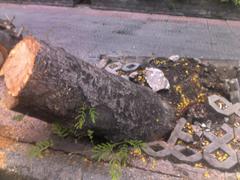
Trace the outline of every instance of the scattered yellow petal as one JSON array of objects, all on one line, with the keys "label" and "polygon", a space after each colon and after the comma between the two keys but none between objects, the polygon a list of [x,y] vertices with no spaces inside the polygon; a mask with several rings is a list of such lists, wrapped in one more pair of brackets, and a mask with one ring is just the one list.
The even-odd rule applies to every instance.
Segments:
[{"label": "scattered yellow petal", "polygon": [[142,154],[141,149],[140,148],[136,148],[135,150],[134,148],[133,155],[138,156]]},{"label": "scattered yellow petal", "polygon": [[201,163],[196,163],[195,162],[194,167],[199,168],[203,168],[203,164]]},{"label": "scattered yellow petal", "polygon": [[237,171],[236,176],[237,180],[240,180],[240,173],[238,172]]},{"label": "scattered yellow petal", "polygon": [[203,176],[207,178],[211,177],[210,176],[208,171],[207,171],[205,172],[204,172]]},{"label": "scattered yellow petal", "polygon": [[143,163],[146,163],[146,160],[143,156],[141,159]]},{"label": "scattered yellow petal", "polygon": [[154,170],[155,169],[157,164],[156,160],[153,160],[151,168]]}]

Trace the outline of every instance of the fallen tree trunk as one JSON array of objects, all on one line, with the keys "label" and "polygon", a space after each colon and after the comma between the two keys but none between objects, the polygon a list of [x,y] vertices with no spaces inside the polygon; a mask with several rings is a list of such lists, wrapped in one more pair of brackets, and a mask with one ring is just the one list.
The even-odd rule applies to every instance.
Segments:
[{"label": "fallen tree trunk", "polygon": [[[16,45],[9,55],[1,70],[0,74],[4,76],[4,80],[8,93],[4,95],[12,98],[4,98],[2,104],[10,104],[9,108],[38,117],[46,121],[57,121],[66,127],[74,127],[84,133],[89,129],[93,130],[96,135],[115,141],[126,139],[139,139],[149,141],[158,139],[169,133],[175,127],[174,111],[161,97],[147,88],[140,86],[116,76],[107,73],[71,55],[60,48],[53,48],[43,41],[39,41],[32,37],[26,37]],[[96,119],[92,116],[95,111]]]}]

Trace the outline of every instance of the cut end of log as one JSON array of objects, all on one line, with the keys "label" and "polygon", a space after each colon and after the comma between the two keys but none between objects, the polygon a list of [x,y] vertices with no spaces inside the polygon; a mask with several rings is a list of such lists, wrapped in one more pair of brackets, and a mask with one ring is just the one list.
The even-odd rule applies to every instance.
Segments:
[{"label": "cut end of log", "polygon": [[36,39],[32,37],[26,37],[21,41],[11,50],[9,55],[4,64],[0,72],[0,75],[4,75],[4,81],[6,85],[9,94],[14,97],[18,96],[18,95],[25,86],[32,72],[34,65],[36,56],[40,49],[40,45]]},{"label": "cut end of log", "polygon": [[7,57],[8,53],[7,49],[2,45],[0,43],[0,69],[1,67],[2,66],[4,62]]},{"label": "cut end of log", "polygon": [[12,96],[9,94],[5,84],[4,81],[3,77],[0,77],[0,106],[1,108],[10,109],[14,108],[18,103],[18,99],[17,98]]}]

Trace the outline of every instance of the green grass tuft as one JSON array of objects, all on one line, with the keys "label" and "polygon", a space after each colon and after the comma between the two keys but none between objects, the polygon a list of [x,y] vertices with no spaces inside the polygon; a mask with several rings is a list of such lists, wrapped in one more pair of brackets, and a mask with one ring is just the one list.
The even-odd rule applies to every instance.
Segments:
[{"label": "green grass tuft", "polygon": [[17,114],[16,116],[15,114],[12,118],[12,120],[17,121],[22,121],[24,119],[25,115],[23,114]]},{"label": "green grass tuft", "polygon": [[98,161],[109,161],[109,166],[110,166],[109,171],[110,177],[111,175],[112,180],[119,180],[122,175],[122,167],[125,167],[127,164],[128,159],[130,151],[130,147],[141,149],[142,146],[144,145],[142,141],[134,140],[127,140],[122,142],[116,143],[102,143],[95,146],[94,145],[93,152],[93,158]]},{"label": "green grass tuft", "polygon": [[30,152],[30,156],[33,157],[39,158],[43,157],[44,152],[48,149],[53,146],[53,142],[50,140],[43,140],[45,141],[41,141],[37,143],[36,144],[33,148],[31,148]]}]

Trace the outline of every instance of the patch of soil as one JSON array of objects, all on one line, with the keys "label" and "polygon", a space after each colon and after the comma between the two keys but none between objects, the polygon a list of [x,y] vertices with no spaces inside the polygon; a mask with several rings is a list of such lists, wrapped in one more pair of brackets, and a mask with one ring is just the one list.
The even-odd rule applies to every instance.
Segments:
[{"label": "patch of soil", "polygon": [[[164,74],[169,81],[170,85],[170,90],[162,90],[157,93],[160,95],[172,105],[176,110],[176,119],[183,117],[192,123],[196,122],[205,123],[209,120],[220,125],[224,123],[224,116],[220,114],[215,111],[208,105],[208,101],[207,97],[214,94],[222,96],[229,100],[230,100],[230,95],[227,88],[225,84],[225,80],[235,78],[237,77],[237,68],[217,67],[211,64],[205,64],[200,61],[193,58],[185,58],[183,57],[176,61],[174,61],[164,58],[159,57],[153,59],[147,63],[143,64],[137,71],[138,75],[130,80],[141,85],[147,86],[149,87],[144,76],[144,69],[147,67],[151,67],[156,68],[162,70]],[[130,75],[119,70],[119,75]]]},{"label": "patch of soil", "polygon": [[229,93],[225,85],[225,79],[231,79],[235,77],[237,73],[237,69],[218,68],[210,64],[206,65],[192,58],[182,58],[176,62],[163,58],[157,58],[150,61],[150,66],[157,68],[163,71],[165,75],[169,81],[171,86],[170,89],[171,90],[159,92],[159,94],[169,101],[176,109],[176,117],[185,117],[189,121],[193,122],[195,121],[202,122],[206,122],[209,118],[212,122],[217,121],[221,124],[223,123],[223,116],[218,113],[214,111],[209,107],[207,97],[210,95],[215,94],[220,95],[228,99],[230,99]]}]

